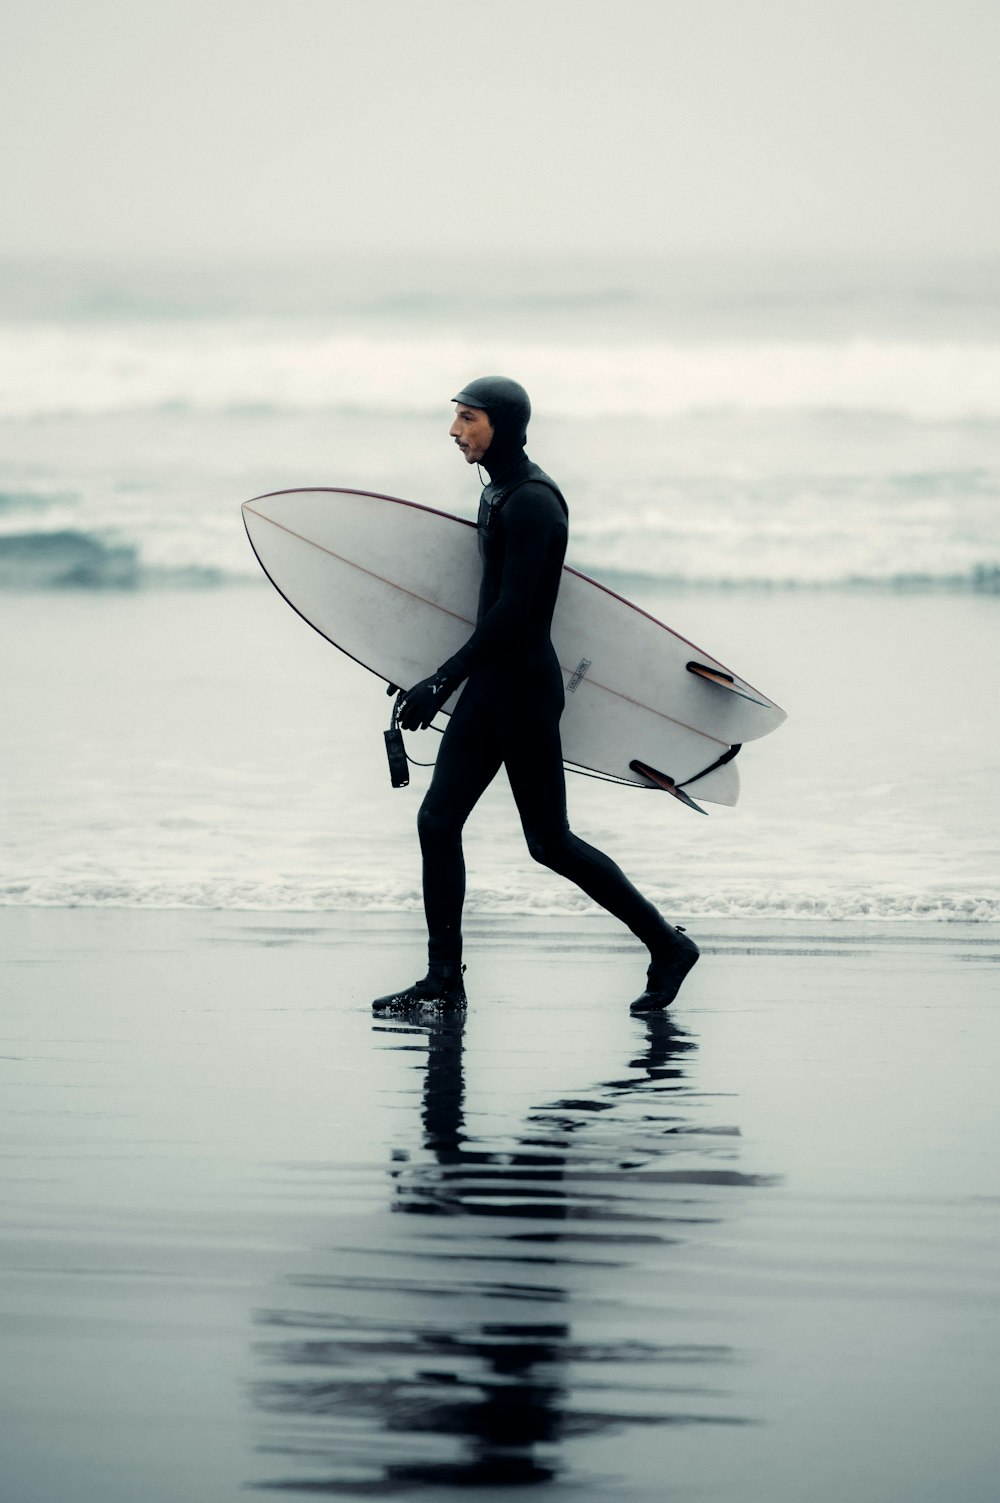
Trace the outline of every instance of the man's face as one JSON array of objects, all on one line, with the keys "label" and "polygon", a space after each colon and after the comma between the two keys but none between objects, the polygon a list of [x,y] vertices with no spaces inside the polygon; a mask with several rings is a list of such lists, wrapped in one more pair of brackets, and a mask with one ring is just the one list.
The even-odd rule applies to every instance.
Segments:
[{"label": "man's face", "polygon": [[472,464],[482,460],[490,446],[494,435],[494,429],[485,410],[458,403],[454,420],[449,433],[465,456],[467,463]]}]

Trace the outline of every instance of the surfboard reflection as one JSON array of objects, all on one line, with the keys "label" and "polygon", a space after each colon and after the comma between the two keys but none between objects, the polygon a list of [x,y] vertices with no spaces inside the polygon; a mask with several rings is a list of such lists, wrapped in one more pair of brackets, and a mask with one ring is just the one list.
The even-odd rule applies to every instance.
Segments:
[{"label": "surfboard reflection", "polygon": [[643,1048],[620,1076],[532,1111],[517,1138],[499,1145],[470,1131],[467,1115],[462,1023],[375,1025],[386,1041],[406,1053],[425,1049],[419,1149],[393,1154],[390,1207],[378,1215],[378,1237],[332,1249],[327,1271],[293,1279],[299,1302],[258,1316],[269,1337],[258,1349],[272,1374],[255,1389],[255,1404],[272,1427],[262,1449],[284,1459],[285,1475],[255,1485],[345,1495],[392,1495],[422,1485],[459,1486],[538,1483],[571,1474],[584,1498],[586,1478],[572,1455],[575,1440],[678,1424],[741,1424],[717,1378],[735,1357],[727,1343],[691,1340],[691,1321],[664,1307],[661,1279],[671,1247],[724,1219],[726,1192],[761,1182],[731,1167],[736,1130],[698,1123],[678,1110],[689,1090],[684,1064],[696,1041],[661,1013],[646,1021]]}]

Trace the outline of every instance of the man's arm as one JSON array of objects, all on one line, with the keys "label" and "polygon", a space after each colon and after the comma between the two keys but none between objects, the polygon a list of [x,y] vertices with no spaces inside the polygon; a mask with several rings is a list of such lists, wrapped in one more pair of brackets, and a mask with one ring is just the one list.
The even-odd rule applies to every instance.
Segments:
[{"label": "man's arm", "polygon": [[518,631],[531,607],[550,548],[565,537],[567,522],[562,506],[550,486],[528,481],[507,500],[497,520],[504,537],[504,561],[498,597],[463,647],[431,676],[407,692],[399,720],[404,729],[414,729],[428,725],[439,707],[476,667],[502,653],[516,651]]}]

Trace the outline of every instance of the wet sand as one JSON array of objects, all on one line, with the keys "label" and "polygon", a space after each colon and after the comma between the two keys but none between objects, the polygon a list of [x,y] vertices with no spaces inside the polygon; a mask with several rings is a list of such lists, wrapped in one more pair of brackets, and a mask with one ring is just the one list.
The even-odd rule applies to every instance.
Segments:
[{"label": "wet sand", "polygon": [[999,1119],[996,1088],[1000,938],[992,926],[700,923],[706,954],[670,1015],[647,1022],[628,1017],[642,961],[602,919],[478,922],[470,938],[470,1010],[466,1024],[372,1023],[367,999],[416,973],[420,921],[382,916],[13,909],[0,912],[3,947],[2,1426],[3,1494],[19,1503],[229,1502],[257,1489],[280,1496],[459,1498],[485,1485],[502,1501],[534,1482],[567,1499],[916,1503],[985,1503],[997,1495]]}]

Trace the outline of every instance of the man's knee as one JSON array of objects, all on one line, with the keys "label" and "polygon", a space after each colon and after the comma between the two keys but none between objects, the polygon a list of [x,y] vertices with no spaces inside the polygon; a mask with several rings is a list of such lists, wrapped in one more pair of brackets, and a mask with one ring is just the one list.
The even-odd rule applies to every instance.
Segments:
[{"label": "man's knee", "polygon": [[418,811],[417,826],[420,843],[423,850],[431,849],[454,840],[461,832],[461,828],[443,807],[425,798]]},{"label": "man's knee", "polygon": [[564,863],[567,849],[567,841],[566,834],[558,831],[547,831],[545,832],[524,832],[528,850],[533,860],[553,870],[559,871]]}]

